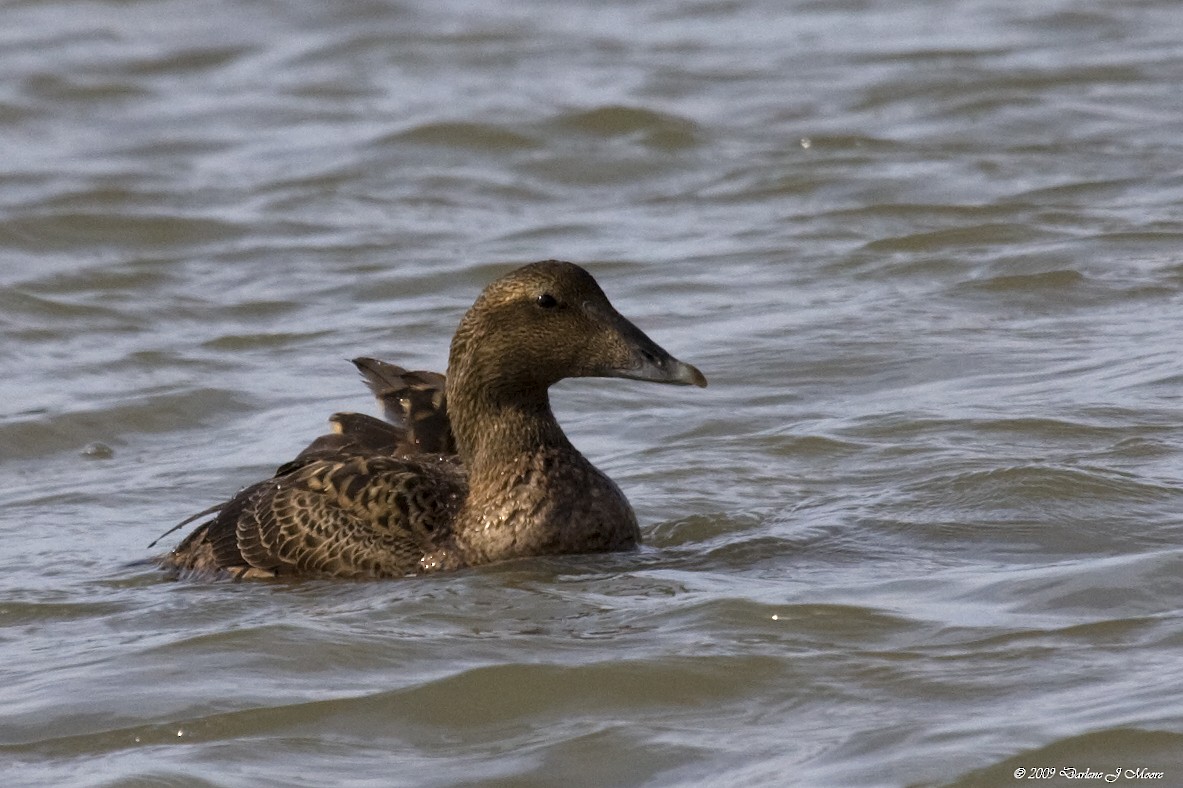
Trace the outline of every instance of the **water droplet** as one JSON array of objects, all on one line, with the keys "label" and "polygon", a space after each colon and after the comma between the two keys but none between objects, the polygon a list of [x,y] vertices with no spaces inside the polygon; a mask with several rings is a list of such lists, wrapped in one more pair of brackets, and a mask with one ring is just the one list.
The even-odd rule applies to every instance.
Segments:
[{"label": "water droplet", "polygon": [[89,459],[110,459],[114,454],[114,450],[110,447],[100,442],[91,442],[84,447],[81,452],[82,456]]}]

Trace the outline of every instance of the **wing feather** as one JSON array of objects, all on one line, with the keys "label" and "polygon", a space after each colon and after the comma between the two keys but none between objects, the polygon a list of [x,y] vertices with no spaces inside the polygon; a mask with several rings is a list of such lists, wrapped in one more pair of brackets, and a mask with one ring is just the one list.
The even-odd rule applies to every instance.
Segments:
[{"label": "wing feather", "polygon": [[448,461],[424,461],[379,456],[314,461],[285,475],[248,487],[223,507],[218,517],[206,525],[202,538],[206,552],[212,551],[217,568],[238,574],[255,569],[258,574],[327,574],[344,577],[397,576],[415,572],[422,557],[444,546],[451,533],[451,524],[467,491],[462,469]]}]

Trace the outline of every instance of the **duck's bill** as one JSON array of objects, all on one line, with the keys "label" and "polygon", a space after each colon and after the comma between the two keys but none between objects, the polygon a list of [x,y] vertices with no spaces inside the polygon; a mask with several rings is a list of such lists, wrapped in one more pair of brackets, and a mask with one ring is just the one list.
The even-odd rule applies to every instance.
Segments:
[{"label": "duck's bill", "polygon": [[584,375],[615,377],[668,384],[707,387],[707,380],[699,369],[675,358],[658,345],[643,332],[624,317],[612,310],[596,316],[603,320],[604,330],[591,345],[597,350],[588,355],[597,357],[591,369],[584,371]]},{"label": "duck's bill", "polygon": [[663,358],[651,361],[647,359],[638,368],[618,370],[617,376],[630,379],[678,385],[693,385],[699,387],[707,387],[707,380],[700,370],[693,365],[682,362],[671,356],[667,355]]},{"label": "duck's bill", "polygon": [[676,359],[635,327],[625,321],[627,328],[624,332],[630,344],[629,363],[620,365],[613,369],[611,374],[623,378],[678,385],[707,386],[707,378],[694,366]]}]

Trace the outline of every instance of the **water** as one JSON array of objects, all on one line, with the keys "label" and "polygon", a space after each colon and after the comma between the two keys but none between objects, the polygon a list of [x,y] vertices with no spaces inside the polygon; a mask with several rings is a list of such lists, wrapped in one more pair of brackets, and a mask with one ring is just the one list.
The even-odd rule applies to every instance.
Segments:
[{"label": "water", "polygon": [[[1183,784],[1183,422],[1182,17],[1175,2],[645,2],[609,4],[493,3],[31,2],[6,2],[0,42],[0,403],[0,757],[6,785],[704,786],[1017,784],[1015,769],[1081,770],[1160,770],[1160,781],[1119,774],[1127,784]],[[340,409],[375,411],[346,359],[361,353],[440,370],[452,328],[482,285],[514,264],[549,256],[588,264],[620,310],[712,380],[705,392],[617,381],[564,382],[553,397],[567,432],[631,497],[648,543],[639,553],[527,561],[399,582],[173,583],[132,562],[162,530],[289,460]]]}]

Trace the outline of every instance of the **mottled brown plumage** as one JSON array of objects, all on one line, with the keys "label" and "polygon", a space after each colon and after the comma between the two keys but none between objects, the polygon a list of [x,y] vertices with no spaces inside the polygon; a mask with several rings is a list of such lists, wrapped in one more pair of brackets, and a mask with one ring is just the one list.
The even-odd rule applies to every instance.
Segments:
[{"label": "mottled brown plumage", "polygon": [[552,414],[547,388],[566,377],[603,376],[706,386],[700,371],[673,358],[613,309],[592,276],[575,264],[549,261],[521,267],[490,284],[463,318],[452,341],[447,378],[362,357],[354,361],[391,423],[358,414],[334,414],[332,434],[322,436],[269,479],[245,488],[228,501],[185,522],[213,513],[160,562],[181,574],[226,575],[242,578],[306,575],[388,577],[463,567],[524,556],[628,549],[641,539],[634,513],[620,489],[572,446]]}]

